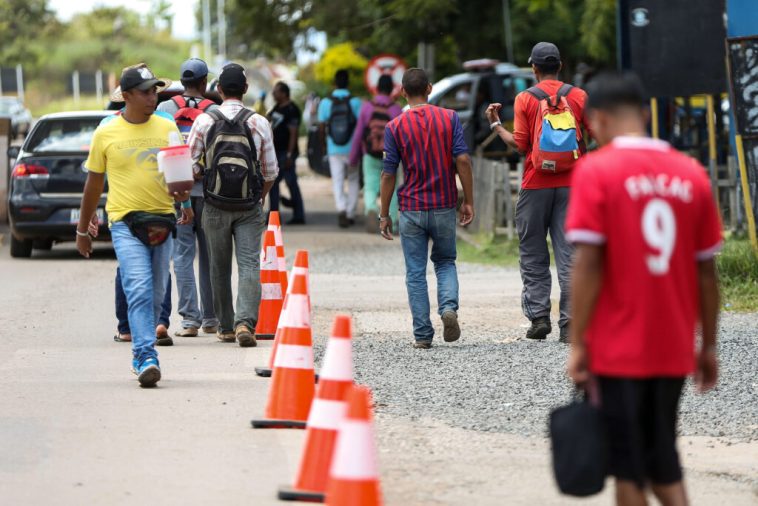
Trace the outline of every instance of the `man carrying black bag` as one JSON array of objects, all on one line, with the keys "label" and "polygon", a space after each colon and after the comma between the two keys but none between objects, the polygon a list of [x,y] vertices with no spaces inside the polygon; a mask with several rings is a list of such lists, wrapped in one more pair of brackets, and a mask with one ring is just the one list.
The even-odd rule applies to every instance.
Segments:
[{"label": "man carrying black bag", "polygon": [[[214,306],[219,322],[218,339],[223,342],[237,342],[242,347],[256,346],[254,331],[256,326],[261,295],[260,266],[261,235],[266,225],[261,203],[277,179],[278,169],[271,128],[267,119],[244,107],[242,99],[248,88],[245,71],[239,64],[230,63],[223,68],[219,77],[218,90],[224,100],[219,109],[200,114],[194,122],[188,140],[196,176],[203,179],[205,204],[202,222],[206,235]],[[239,279],[236,309],[233,302],[231,282],[233,250],[236,255]]]},{"label": "man carrying black bag", "polygon": [[[663,505],[687,505],[687,499],[676,444],[677,409],[685,378],[694,372],[698,388],[702,393],[714,387],[717,379],[716,333],[719,294],[714,258],[722,242],[721,226],[706,171],[697,162],[673,149],[666,142],[646,137],[646,114],[643,89],[638,78],[631,74],[606,74],[595,79],[587,86],[589,118],[594,136],[603,148],[579,161],[575,171],[566,227],[568,239],[577,246],[572,276],[572,307],[571,348],[567,372],[575,383],[596,391],[607,437],[608,474],[615,476],[617,505],[647,505],[645,491],[648,486]],[[696,323],[702,324],[702,345],[697,353],[695,347]]]}]

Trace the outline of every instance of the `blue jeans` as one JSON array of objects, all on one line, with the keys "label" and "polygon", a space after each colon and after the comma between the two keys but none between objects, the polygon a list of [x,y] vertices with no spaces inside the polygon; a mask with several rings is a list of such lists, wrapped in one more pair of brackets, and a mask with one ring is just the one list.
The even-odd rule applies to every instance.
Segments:
[{"label": "blue jeans", "polygon": [[277,155],[278,164],[280,169],[279,175],[276,180],[269,193],[269,207],[271,211],[279,211],[280,190],[279,186],[281,181],[284,180],[288,187],[293,208],[293,219],[299,221],[305,219],[304,205],[302,195],[300,190],[295,166],[289,169],[285,169],[287,161],[286,156],[286,152],[278,152]]},{"label": "blue jeans", "polygon": [[429,239],[432,241],[431,259],[433,263],[437,280],[438,315],[448,311],[458,312],[459,288],[455,261],[457,257],[456,240],[456,212],[455,208],[424,211],[400,211],[399,216],[400,237],[406,265],[406,284],[413,321],[413,332],[417,342],[432,342],[434,331],[430,318],[430,307],[426,275],[427,261],[429,253]]},{"label": "blue jeans", "polygon": [[[121,277],[120,268],[117,267],[115,282],[115,309],[118,322],[117,326],[119,334],[131,334],[128,318],[128,306],[126,296],[123,289]],[[169,273],[169,277],[163,302],[161,305],[161,312],[158,320],[158,324],[162,324],[168,328],[170,324],[170,315],[172,310],[171,291],[171,277]]]},{"label": "blue jeans", "polygon": [[[182,318],[182,327],[218,327],[218,320],[215,315],[210,279],[208,253],[205,233],[201,225],[204,206],[204,199],[200,197],[191,197],[194,214],[194,224],[177,225],[177,235],[174,245],[174,266],[178,295],[178,311]],[[199,260],[199,273],[198,278],[200,291],[199,304],[194,265],[196,252]]]},{"label": "blue jeans", "polygon": [[168,283],[173,240],[170,236],[162,245],[155,247],[147,247],[135,237],[124,222],[118,221],[111,226],[111,236],[119,264],[122,284],[128,307],[128,319],[132,334],[132,348],[134,357],[140,366],[149,358],[156,358],[155,341],[155,329]]}]

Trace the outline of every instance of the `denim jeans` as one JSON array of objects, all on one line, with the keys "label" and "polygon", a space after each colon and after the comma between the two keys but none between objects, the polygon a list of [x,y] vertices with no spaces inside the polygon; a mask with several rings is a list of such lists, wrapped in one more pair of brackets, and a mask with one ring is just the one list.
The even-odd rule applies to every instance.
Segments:
[{"label": "denim jeans", "polygon": [[[203,212],[202,226],[206,233],[214,305],[219,321],[219,330],[223,332],[231,332],[244,323],[252,332],[256,327],[261,296],[260,269],[261,236],[266,226],[261,204],[249,211],[227,211],[208,205]],[[236,256],[238,271],[238,292],[236,300],[236,312],[233,304],[231,279],[233,252]]]},{"label": "denim jeans", "polygon": [[[126,296],[123,289],[121,277],[120,268],[117,267],[115,282],[115,310],[118,323],[117,326],[119,334],[131,334],[128,318],[128,306]],[[158,324],[163,324],[168,329],[170,325],[170,315],[172,310],[171,291],[171,277],[169,273],[168,282],[166,286],[166,292],[161,307],[161,311],[158,320]]]},{"label": "denim jeans", "polygon": [[173,242],[171,237],[160,246],[148,247],[135,237],[124,222],[118,221],[111,226],[111,236],[119,264],[122,284],[128,307],[128,320],[132,335],[132,348],[134,357],[141,366],[147,358],[158,357],[154,346],[156,321],[158,320],[168,281]]},{"label": "denim jeans", "polygon": [[[200,197],[191,197],[192,205],[194,212],[194,224],[178,225],[173,257],[178,296],[178,311],[182,318],[182,327],[218,327],[218,320],[215,315],[210,279],[208,256],[205,233],[201,225],[204,206],[204,199]],[[196,253],[199,261],[199,272],[198,277],[200,294],[198,306],[198,292],[196,282],[194,263]]]},{"label": "denim jeans", "polygon": [[[370,211],[379,212],[379,207],[376,199],[380,195],[382,166],[382,160],[367,154],[362,159],[364,186],[363,188],[365,213],[368,214]],[[397,192],[395,191],[392,197],[389,210],[389,216],[392,218],[393,222],[397,222],[398,216],[398,201]],[[399,177],[396,182],[396,190],[399,185]]]},{"label": "denim jeans", "polygon": [[293,209],[293,219],[298,220],[304,220],[305,216],[303,198],[299,187],[296,169],[293,161],[293,166],[290,170],[284,168],[287,162],[286,156],[286,152],[277,152],[277,158],[280,171],[277,179],[269,194],[270,203],[269,207],[271,211],[278,211],[280,198],[280,182],[284,180],[289,190]]},{"label": "denim jeans", "polygon": [[406,265],[406,284],[413,321],[413,332],[417,342],[432,342],[434,331],[430,318],[430,307],[426,277],[427,261],[429,253],[429,239],[432,241],[431,257],[437,279],[438,315],[448,311],[457,312],[459,305],[459,287],[455,262],[457,257],[456,240],[456,212],[455,208],[424,211],[400,211],[399,218],[400,237]]}]

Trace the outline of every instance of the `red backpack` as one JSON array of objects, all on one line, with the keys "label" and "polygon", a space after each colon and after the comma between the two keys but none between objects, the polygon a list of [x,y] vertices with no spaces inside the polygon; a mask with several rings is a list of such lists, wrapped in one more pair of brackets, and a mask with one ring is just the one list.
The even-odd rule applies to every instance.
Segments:
[{"label": "red backpack", "polygon": [[210,107],[215,104],[212,100],[207,99],[203,99],[198,102],[197,98],[191,97],[188,101],[184,96],[176,95],[170,99],[177,105],[178,109],[174,115],[174,119],[186,143],[192,126],[196,118]]},{"label": "red backpack", "polygon": [[365,152],[372,157],[380,159],[383,157],[384,146],[385,126],[389,123],[390,119],[387,107],[379,105],[372,101],[373,110],[370,118],[364,130],[363,136],[364,140]]}]

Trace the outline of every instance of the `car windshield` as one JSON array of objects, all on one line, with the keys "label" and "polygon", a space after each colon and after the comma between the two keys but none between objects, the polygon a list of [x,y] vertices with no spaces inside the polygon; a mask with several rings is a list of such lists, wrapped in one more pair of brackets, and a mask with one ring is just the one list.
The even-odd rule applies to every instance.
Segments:
[{"label": "car windshield", "polygon": [[30,152],[85,152],[89,151],[91,139],[95,130],[101,121],[103,117],[91,117],[89,118],[64,118],[43,120],[34,131],[32,136],[24,149]]}]

